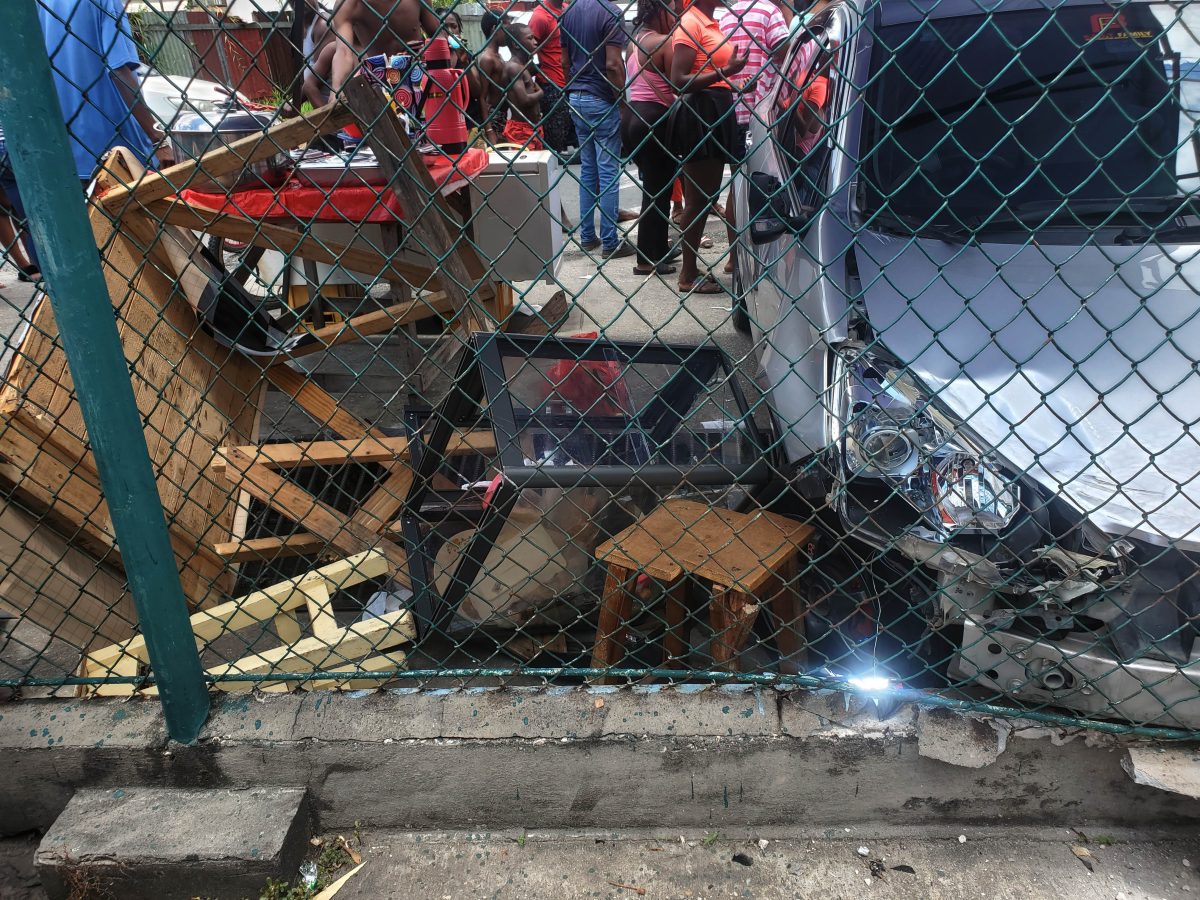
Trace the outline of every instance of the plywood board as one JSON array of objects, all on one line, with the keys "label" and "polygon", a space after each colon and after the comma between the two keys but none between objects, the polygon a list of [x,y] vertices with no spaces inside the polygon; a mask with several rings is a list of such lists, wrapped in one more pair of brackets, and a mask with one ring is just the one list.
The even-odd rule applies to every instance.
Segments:
[{"label": "plywood board", "polygon": [[70,544],[66,538],[11,503],[0,508],[0,608],[34,623],[83,654],[95,644],[122,641],[133,633],[137,617],[123,578],[117,572]]},{"label": "plywood board", "polygon": [[[135,400],[145,425],[147,444],[177,556],[186,597],[193,609],[224,600],[232,586],[232,570],[211,546],[230,538],[238,500],[227,481],[206,470],[216,447],[255,441],[265,381],[259,365],[219,345],[201,329],[191,308],[166,271],[160,255],[135,241],[142,228],[116,228],[95,204],[89,212],[130,373]],[[14,358],[0,394],[0,415],[19,416],[25,431],[12,440],[33,440],[42,453],[53,447],[52,460],[30,459],[22,466],[0,465],[0,479],[22,490],[25,499],[38,502],[33,511],[52,513],[57,520],[87,536],[92,550],[112,544],[111,524],[106,508],[92,498],[100,491],[96,468],[49,302],[43,301],[34,313],[31,326]],[[60,478],[84,500],[61,502],[53,489],[53,478]],[[45,476],[22,488],[32,471]]]}]

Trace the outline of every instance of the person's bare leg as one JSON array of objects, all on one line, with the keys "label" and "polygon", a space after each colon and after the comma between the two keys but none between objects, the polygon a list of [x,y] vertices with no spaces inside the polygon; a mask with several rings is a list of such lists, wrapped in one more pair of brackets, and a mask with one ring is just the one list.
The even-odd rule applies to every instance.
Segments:
[{"label": "person's bare leg", "polygon": [[699,273],[698,264],[698,250],[713,200],[719,190],[724,164],[721,160],[703,160],[684,164],[683,170],[684,194],[685,205],[684,214],[683,248],[679,278],[680,288],[689,288],[697,279]]},{"label": "person's bare leg", "polygon": [[0,251],[20,269],[27,270],[31,268],[31,264],[22,247],[17,237],[16,231],[9,216],[0,213]]},{"label": "person's bare leg", "polygon": [[4,254],[18,267],[27,271],[32,270],[32,265],[24,250],[12,217],[9,212],[12,208],[11,202],[6,192],[0,188],[0,254]]}]

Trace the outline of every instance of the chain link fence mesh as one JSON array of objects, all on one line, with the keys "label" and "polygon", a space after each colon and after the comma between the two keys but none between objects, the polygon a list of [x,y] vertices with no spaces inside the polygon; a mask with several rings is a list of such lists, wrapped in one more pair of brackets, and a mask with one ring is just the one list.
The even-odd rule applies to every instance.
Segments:
[{"label": "chain link fence mesh", "polygon": [[[112,0],[37,0],[58,96],[46,98],[46,116],[65,116],[75,159],[45,159],[81,190],[112,303],[206,680],[220,692],[511,683],[736,680],[866,694],[884,711],[903,700],[1170,738],[1200,736],[1197,443],[1200,19],[1187,3],[838,0],[793,8],[766,0],[543,4],[431,8],[411,0],[269,7],[246,1],[167,12]],[[6,374],[0,406],[2,685],[21,693],[155,694],[155,679],[59,336],[11,167],[4,165],[1,292]]]}]

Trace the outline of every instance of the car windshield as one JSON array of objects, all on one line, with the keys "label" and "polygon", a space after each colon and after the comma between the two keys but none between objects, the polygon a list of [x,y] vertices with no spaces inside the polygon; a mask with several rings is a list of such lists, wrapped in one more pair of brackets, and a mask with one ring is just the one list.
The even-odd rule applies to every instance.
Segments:
[{"label": "car windshield", "polygon": [[1116,10],[1106,6],[1075,6],[939,19],[881,27],[875,36],[870,80],[866,90],[860,181],[862,210],[869,224],[912,232],[932,231],[953,238],[980,231],[1112,225],[1153,230],[1183,225],[1193,213],[1188,196],[1200,187],[1197,175],[1196,98],[1200,84],[1182,77],[1178,44],[1190,52],[1197,48],[1168,4],[1129,3]]}]

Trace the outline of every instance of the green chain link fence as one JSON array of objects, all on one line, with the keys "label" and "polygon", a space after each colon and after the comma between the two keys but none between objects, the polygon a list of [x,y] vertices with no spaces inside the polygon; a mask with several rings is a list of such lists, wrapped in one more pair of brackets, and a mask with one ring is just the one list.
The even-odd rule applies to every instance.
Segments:
[{"label": "green chain link fence", "polygon": [[1200,17],[1187,3],[847,0],[781,8],[769,0],[570,4],[431,9],[411,0],[160,12],[105,0],[23,0],[1,42],[5,267],[0,273],[6,378],[0,403],[1,685],[18,694],[161,695],[173,736],[189,739],[206,716],[209,691],[282,691],[477,684],[730,680],[865,695],[886,715],[901,700],[1170,739],[1200,736],[1200,502],[1197,427],[1200,251]]}]

